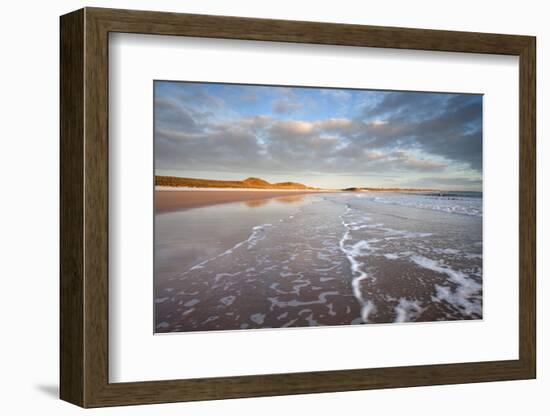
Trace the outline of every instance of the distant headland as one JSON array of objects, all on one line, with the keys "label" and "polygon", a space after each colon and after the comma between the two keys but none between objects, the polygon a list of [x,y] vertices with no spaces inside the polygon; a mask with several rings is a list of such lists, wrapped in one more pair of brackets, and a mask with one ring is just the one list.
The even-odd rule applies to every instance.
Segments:
[{"label": "distant headland", "polygon": [[353,187],[349,188],[342,189],[342,191],[347,192],[441,192],[437,189],[413,188],[384,188],[362,187]]}]

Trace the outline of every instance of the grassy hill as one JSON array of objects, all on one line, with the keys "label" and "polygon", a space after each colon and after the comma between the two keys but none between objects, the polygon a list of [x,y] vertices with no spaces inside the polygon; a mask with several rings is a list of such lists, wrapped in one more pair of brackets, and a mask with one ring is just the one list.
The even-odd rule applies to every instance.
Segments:
[{"label": "grassy hill", "polygon": [[155,186],[183,187],[214,188],[245,188],[268,189],[314,189],[300,183],[290,182],[270,183],[260,178],[250,177],[241,181],[231,181],[207,179],[185,178],[170,176],[155,176]]}]

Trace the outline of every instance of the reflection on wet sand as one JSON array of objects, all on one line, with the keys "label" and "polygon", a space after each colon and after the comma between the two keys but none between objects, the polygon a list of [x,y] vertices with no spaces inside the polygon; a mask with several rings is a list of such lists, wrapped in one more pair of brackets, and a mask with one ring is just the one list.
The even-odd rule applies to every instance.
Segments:
[{"label": "reflection on wet sand", "polygon": [[272,202],[277,202],[283,204],[294,204],[302,202],[304,199],[304,195],[298,195],[294,196],[289,196],[281,197],[266,199],[261,199],[246,201],[242,203],[250,208],[257,208],[262,207]]},{"label": "reflection on wet sand", "polygon": [[[250,207],[260,207],[266,205],[269,200],[277,200],[282,198],[281,203],[293,203],[301,201],[304,196],[328,192],[324,191],[300,190],[242,190],[238,189],[228,190],[184,190],[169,191],[159,190],[155,191],[155,215],[163,214],[197,208],[201,208],[219,204],[225,204],[237,202],[251,202]],[[265,204],[257,201],[266,201]]]},{"label": "reflection on wet sand", "polygon": [[243,202],[243,204],[250,208],[258,208],[264,206],[270,202],[270,200],[268,199],[261,199],[259,200],[255,200],[247,201]]}]

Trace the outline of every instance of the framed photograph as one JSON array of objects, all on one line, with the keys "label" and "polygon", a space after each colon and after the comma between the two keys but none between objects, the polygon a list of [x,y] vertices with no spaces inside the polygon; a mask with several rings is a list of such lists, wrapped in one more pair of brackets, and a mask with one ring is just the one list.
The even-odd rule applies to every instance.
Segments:
[{"label": "framed photograph", "polygon": [[535,113],[535,37],[91,8],[61,16],[61,399],[85,407],[92,407],[525,379],[536,377],[535,288]]}]

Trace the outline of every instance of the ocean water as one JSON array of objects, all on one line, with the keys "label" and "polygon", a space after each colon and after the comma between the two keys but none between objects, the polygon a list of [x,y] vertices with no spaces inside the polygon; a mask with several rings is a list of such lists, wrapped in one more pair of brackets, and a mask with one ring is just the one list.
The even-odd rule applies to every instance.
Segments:
[{"label": "ocean water", "polygon": [[482,199],[479,193],[328,193],[219,205],[157,215],[155,221],[155,332],[171,332],[240,329],[462,320],[482,318]]}]

